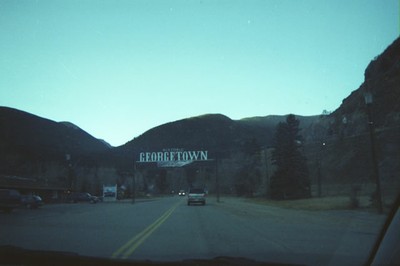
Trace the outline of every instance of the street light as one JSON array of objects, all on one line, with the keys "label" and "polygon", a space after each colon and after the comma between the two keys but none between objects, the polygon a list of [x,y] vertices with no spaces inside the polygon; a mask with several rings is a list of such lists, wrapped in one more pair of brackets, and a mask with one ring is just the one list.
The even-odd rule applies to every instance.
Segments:
[{"label": "street light", "polygon": [[372,116],[371,106],[373,102],[373,97],[371,93],[367,91],[364,95],[364,97],[367,108],[368,121],[370,134],[371,150],[372,160],[373,164],[374,176],[376,183],[376,197],[378,212],[382,213],[383,210],[382,203],[381,189],[380,182],[379,171],[376,153],[375,146],[375,134],[374,125],[373,121]]}]

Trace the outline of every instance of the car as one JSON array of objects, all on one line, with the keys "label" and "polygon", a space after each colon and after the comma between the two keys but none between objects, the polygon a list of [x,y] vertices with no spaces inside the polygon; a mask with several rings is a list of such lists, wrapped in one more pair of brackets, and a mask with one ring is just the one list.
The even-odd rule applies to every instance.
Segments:
[{"label": "car", "polygon": [[178,193],[179,196],[185,196],[186,194],[187,193],[183,190],[180,190]]},{"label": "car", "polygon": [[99,197],[93,196],[89,193],[83,192],[73,192],[67,196],[67,202],[72,203],[85,202],[96,203],[100,201]]},{"label": "car", "polygon": [[204,189],[202,188],[191,188],[188,193],[187,204],[188,206],[192,204],[193,203],[199,203],[203,205],[207,204],[206,203],[206,193]]},{"label": "car", "polygon": [[27,208],[32,209],[36,209],[44,204],[41,197],[36,195],[22,195],[21,198],[21,205]]},{"label": "car", "polygon": [[0,209],[4,211],[4,212],[10,212],[14,209],[20,206],[21,197],[20,193],[16,190],[12,189],[0,189]]}]

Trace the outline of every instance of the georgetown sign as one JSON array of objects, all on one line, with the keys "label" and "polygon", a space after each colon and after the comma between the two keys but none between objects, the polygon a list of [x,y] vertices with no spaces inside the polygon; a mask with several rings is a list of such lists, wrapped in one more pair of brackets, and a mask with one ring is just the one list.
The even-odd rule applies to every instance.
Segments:
[{"label": "georgetown sign", "polygon": [[152,152],[139,152],[139,160],[136,162],[143,163],[156,163],[160,167],[180,167],[186,165],[195,161],[208,161],[208,151],[201,150],[189,151],[182,149],[163,149],[162,151]]}]

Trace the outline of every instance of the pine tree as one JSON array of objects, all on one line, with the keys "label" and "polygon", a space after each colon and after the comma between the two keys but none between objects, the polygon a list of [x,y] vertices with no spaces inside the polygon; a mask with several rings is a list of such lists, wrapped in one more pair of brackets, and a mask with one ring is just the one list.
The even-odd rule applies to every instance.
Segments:
[{"label": "pine tree", "polygon": [[260,152],[261,148],[256,139],[252,139],[244,143],[242,150],[245,156],[244,160],[243,165],[235,177],[235,183],[236,193],[240,196],[245,196],[252,197],[255,193],[261,182],[261,170],[260,172],[261,163]]},{"label": "pine tree", "polygon": [[272,158],[277,168],[277,170],[271,178],[271,197],[274,199],[285,199],[306,198],[311,196],[310,185],[308,174],[308,170],[305,156],[301,153],[302,138],[299,133],[300,131],[299,125],[300,123],[293,114],[287,116],[286,122],[280,122],[277,126],[275,136],[275,149],[272,154]]}]

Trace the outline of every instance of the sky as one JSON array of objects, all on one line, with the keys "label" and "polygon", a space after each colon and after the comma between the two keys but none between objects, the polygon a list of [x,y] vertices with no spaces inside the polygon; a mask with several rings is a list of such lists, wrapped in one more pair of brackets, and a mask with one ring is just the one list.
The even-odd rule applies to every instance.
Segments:
[{"label": "sky", "polygon": [[93,136],[104,140],[115,146],[122,145],[155,126],[185,118],[212,113],[219,113],[235,119],[257,116],[294,114],[299,115],[318,115],[324,110],[334,111],[348,95],[362,84],[366,66],[399,36],[400,26],[399,19],[400,13],[399,0],[234,0],[160,1],[144,0],[0,0],[0,105],[19,109],[51,120],[72,122]]}]

